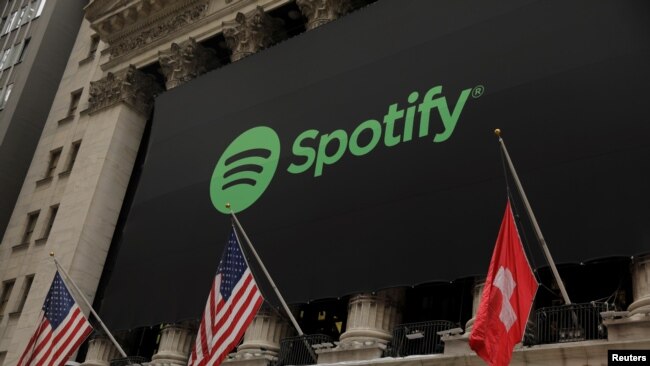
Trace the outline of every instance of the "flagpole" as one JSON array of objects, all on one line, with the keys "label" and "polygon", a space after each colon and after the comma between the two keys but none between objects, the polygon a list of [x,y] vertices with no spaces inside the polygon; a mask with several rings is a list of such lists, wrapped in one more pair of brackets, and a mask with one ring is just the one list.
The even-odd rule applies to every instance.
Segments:
[{"label": "flagpole", "polygon": [[120,353],[123,358],[128,358],[125,352],[117,342],[111,333],[105,325],[99,316],[94,310],[92,306],[79,288],[74,281],[68,274],[66,270],[60,265],[58,261],[54,255],[54,252],[50,252],[50,256],[54,259],[55,264],[58,270],[60,270],[69,281],[72,285],[75,290],[80,296],[84,302],[101,326],[111,341]]},{"label": "flagpole", "polygon": [[535,216],[523,188],[507,150],[505,143],[501,136],[501,130],[496,128],[494,132],[498,139],[501,147],[503,151],[516,184],[532,223],[541,247],[550,266],[563,298],[567,305],[571,304],[569,297],[547,245]]},{"label": "flagpole", "polygon": [[[234,212],[231,209],[231,214],[235,223],[243,235],[248,245],[255,257],[260,266],[263,271],[285,310],[290,319],[297,331],[299,336],[303,336],[304,334],[281,294],[271,277],[249,238],[241,225]],[[230,204],[226,204],[226,208],[230,209]]]}]

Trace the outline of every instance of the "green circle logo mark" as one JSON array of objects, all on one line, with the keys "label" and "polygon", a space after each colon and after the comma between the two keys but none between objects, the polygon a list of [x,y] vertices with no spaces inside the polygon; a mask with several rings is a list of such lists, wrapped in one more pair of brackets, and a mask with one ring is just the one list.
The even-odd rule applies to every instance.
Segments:
[{"label": "green circle logo mark", "polygon": [[[280,152],[280,140],[275,131],[268,127],[263,126],[250,129],[242,134],[232,141],[220,158],[215,168],[211,179],[210,188],[211,201],[216,209],[225,214],[230,214],[230,209],[235,213],[243,211],[253,204],[263,193],[271,182],[278,164]],[[226,208],[226,203],[230,203],[231,209]]]}]

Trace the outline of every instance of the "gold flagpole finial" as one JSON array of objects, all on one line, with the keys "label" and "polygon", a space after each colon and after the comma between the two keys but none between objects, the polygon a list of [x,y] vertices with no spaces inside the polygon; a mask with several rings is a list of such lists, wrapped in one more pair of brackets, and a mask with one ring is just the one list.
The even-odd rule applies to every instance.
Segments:
[{"label": "gold flagpole finial", "polygon": [[225,207],[228,209],[230,209],[231,206],[230,203],[226,203]]},{"label": "gold flagpole finial", "polygon": [[494,134],[498,137],[502,136],[501,135],[501,130],[498,128],[494,130]]},{"label": "gold flagpole finial", "polygon": [[54,257],[54,253],[55,254],[53,251],[48,254],[52,257]]}]

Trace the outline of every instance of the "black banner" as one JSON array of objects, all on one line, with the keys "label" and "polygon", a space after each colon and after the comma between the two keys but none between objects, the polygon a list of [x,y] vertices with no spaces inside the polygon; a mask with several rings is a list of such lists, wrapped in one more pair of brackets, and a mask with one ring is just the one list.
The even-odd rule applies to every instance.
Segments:
[{"label": "black banner", "polygon": [[382,1],[199,78],[163,94],[157,99],[148,155],[102,304],[102,313],[113,329],[200,317],[231,223],[224,204],[229,201],[289,303],[396,286],[457,278],[486,272],[506,201],[505,179],[494,128],[500,128],[554,257],[559,263],[646,252],[650,246],[650,142],[650,4],[645,1]]}]

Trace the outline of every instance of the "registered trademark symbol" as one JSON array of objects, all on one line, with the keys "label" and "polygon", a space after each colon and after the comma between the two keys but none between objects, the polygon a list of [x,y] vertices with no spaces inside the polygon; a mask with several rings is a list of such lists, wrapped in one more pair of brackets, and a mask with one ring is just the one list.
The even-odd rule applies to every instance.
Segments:
[{"label": "registered trademark symbol", "polygon": [[472,90],[471,94],[473,98],[478,98],[482,96],[485,90],[484,86],[482,85],[476,85]]}]

